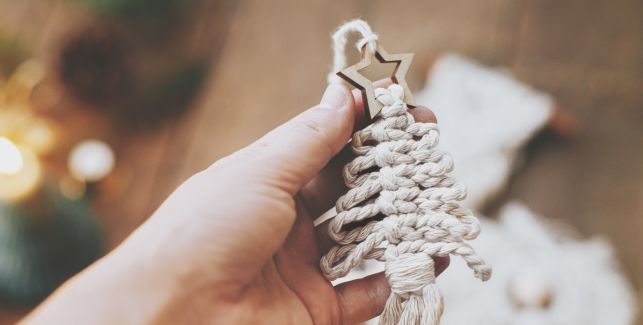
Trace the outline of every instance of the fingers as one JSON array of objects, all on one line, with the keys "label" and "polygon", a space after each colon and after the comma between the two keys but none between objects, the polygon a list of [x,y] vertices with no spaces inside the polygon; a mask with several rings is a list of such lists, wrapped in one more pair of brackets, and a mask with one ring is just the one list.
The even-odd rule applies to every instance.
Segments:
[{"label": "fingers", "polygon": [[[383,272],[381,272],[359,279],[347,282],[336,286],[336,289],[342,314],[342,321],[346,324],[354,324],[366,321],[380,315],[390,294],[390,286]],[[450,262],[449,257],[434,257],[436,276],[442,273],[448,266]]]},{"label": "fingers", "polygon": [[436,276],[440,275],[440,274],[446,270],[446,269],[450,264],[450,258],[451,257],[448,256],[444,257],[435,257],[433,258],[435,262],[435,268]]},{"label": "fingers", "polygon": [[381,314],[387,299],[390,294],[390,287],[384,273],[379,273],[359,279],[351,281],[338,285],[336,288],[339,300],[340,308],[342,315],[342,323],[347,324],[355,324],[366,321]]},{"label": "fingers", "polygon": [[[333,207],[336,200],[348,190],[344,184],[342,176],[342,170],[343,166],[354,158],[350,145],[345,145],[341,152],[331,160],[328,164],[312,181],[305,185],[301,192],[300,192],[306,206],[309,210],[310,215],[316,218]],[[419,106],[409,111],[417,122],[436,123],[436,118],[431,110],[423,106]],[[360,104],[356,104],[358,108]]]}]

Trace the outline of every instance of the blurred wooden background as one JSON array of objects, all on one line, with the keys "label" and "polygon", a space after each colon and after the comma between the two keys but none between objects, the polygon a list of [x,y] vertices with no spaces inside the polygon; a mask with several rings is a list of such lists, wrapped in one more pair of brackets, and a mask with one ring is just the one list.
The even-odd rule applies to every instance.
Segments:
[{"label": "blurred wooden background", "polygon": [[[456,51],[491,66],[506,66],[521,80],[554,96],[560,104],[580,120],[583,127],[577,136],[565,140],[545,135],[530,144],[526,162],[512,181],[503,198],[518,198],[540,214],[570,223],[586,235],[604,235],[612,241],[631,281],[640,292],[643,288],[643,80],[643,2],[639,0],[498,0],[410,1],[350,0],[341,1],[243,0],[234,5],[220,7],[216,13],[211,12],[208,1],[195,19],[199,24],[189,39],[196,48],[225,36],[206,83],[192,108],[180,118],[164,124],[154,131],[120,138],[116,144],[119,162],[131,168],[133,180],[128,190],[117,198],[99,200],[99,208],[109,244],[115,246],[148,217],[169,193],[188,176],[221,157],[239,148],[318,101],[330,63],[330,32],[343,21],[356,17],[367,19],[392,52],[416,52],[410,83],[414,89],[421,87],[431,59],[444,52]],[[64,1],[22,1],[0,0],[0,28],[37,43],[39,56],[48,58],[67,28],[86,18],[77,8]],[[7,312],[4,320],[16,319],[23,312]]]}]

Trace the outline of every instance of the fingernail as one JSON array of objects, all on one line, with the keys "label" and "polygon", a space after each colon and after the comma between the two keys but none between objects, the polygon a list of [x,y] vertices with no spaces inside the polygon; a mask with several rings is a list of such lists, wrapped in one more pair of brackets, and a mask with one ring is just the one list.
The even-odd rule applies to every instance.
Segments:
[{"label": "fingernail", "polygon": [[347,91],[340,85],[334,84],[330,84],[325,91],[320,104],[324,106],[328,106],[330,108],[339,109],[343,108],[347,106],[348,98]]}]

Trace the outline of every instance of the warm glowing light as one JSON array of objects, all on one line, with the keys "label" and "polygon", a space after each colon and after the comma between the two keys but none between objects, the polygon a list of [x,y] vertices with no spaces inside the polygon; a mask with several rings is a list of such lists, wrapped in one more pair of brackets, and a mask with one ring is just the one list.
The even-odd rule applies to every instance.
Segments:
[{"label": "warm glowing light", "polygon": [[70,176],[65,176],[60,180],[59,185],[60,190],[61,194],[71,200],[76,200],[80,198],[85,194],[86,190],[86,183],[78,180]]},{"label": "warm glowing light", "polygon": [[[31,150],[25,147],[15,145],[0,137],[0,165],[7,167],[5,171],[13,171],[13,173],[0,173],[0,201],[11,202],[20,202],[30,197],[39,190],[43,180],[41,164],[36,154]],[[13,159],[18,156],[20,164],[15,163],[8,163],[10,157]]]},{"label": "warm glowing light", "polygon": [[99,140],[86,140],[76,145],[72,150],[69,157],[68,164],[69,170],[72,176],[79,181],[94,182],[103,178],[113,170],[115,162],[114,152],[106,143]]},{"label": "warm glowing light", "polygon": [[18,173],[22,168],[24,163],[23,158],[17,146],[7,138],[0,137],[0,173],[5,174],[12,175]]},{"label": "warm glowing light", "polygon": [[38,154],[43,155],[52,152],[58,141],[58,134],[54,123],[50,120],[42,118],[33,118],[21,129],[21,138],[19,142],[30,148]]}]

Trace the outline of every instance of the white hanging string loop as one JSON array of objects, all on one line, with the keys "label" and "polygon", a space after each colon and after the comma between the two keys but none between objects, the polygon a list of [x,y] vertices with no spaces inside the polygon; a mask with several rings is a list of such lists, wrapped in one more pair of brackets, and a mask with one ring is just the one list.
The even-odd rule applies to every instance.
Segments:
[{"label": "white hanging string loop", "polygon": [[360,51],[367,45],[368,49],[374,53],[377,48],[377,44],[378,36],[372,30],[368,23],[360,19],[354,19],[342,25],[336,30],[332,36],[333,58],[333,67],[327,78],[328,83],[340,83],[345,82],[335,74],[347,66],[347,62],[345,52],[348,36],[352,33],[359,33],[362,37],[356,44],[357,50]]}]

